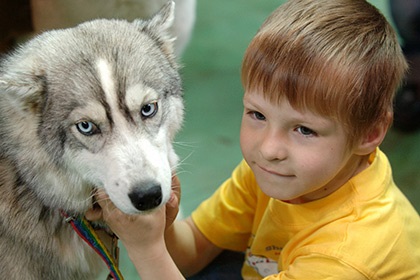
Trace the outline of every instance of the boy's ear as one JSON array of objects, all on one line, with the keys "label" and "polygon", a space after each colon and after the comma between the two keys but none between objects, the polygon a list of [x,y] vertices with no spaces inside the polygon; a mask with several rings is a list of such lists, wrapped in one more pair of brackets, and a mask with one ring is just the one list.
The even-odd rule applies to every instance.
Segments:
[{"label": "boy's ear", "polygon": [[372,127],[370,131],[365,134],[364,135],[358,144],[355,148],[355,153],[359,155],[367,155],[371,153],[381,144],[384,139],[389,128],[392,120],[392,113],[388,112],[384,120],[379,122],[379,123]]}]

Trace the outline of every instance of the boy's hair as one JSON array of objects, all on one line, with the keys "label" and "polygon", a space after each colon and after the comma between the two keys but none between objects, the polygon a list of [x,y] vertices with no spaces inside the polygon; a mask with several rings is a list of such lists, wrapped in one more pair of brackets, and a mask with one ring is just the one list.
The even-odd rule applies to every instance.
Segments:
[{"label": "boy's hair", "polygon": [[242,65],[242,81],[245,91],[261,93],[272,102],[279,102],[285,97],[295,109],[308,109],[323,116],[329,117],[341,122],[348,134],[351,146],[375,125],[386,121],[387,117],[392,111],[393,98],[406,70],[407,66],[395,33],[383,15],[373,6],[364,0],[292,0],[282,5],[269,16],[247,48]]}]

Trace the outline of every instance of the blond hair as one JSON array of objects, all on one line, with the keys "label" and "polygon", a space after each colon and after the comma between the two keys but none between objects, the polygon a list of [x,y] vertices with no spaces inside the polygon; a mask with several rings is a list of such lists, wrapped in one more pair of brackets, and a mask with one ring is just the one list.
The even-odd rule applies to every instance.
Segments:
[{"label": "blond hair", "polygon": [[242,81],[245,91],[249,91],[261,93],[272,102],[280,102],[284,97],[297,109],[308,109],[321,115],[333,118],[341,122],[349,135],[349,141],[353,142],[359,138],[374,125],[384,121],[391,111],[394,94],[402,79],[407,67],[406,63],[394,31],[383,15],[374,7],[364,0],[292,0],[282,5],[269,16],[251,42],[245,53],[242,68]]}]

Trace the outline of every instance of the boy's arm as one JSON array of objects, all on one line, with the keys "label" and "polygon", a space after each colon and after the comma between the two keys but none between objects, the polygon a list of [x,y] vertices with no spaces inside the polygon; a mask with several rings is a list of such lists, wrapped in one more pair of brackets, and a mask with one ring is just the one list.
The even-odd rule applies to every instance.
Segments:
[{"label": "boy's arm", "polygon": [[[171,257],[168,251],[162,234],[155,234],[156,238],[143,241],[142,236],[138,236],[137,241],[131,240],[135,242],[130,244],[128,240],[124,245],[126,246],[129,257],[142,279],[168,279],[181,280],[185,279]],[[155,215],[151,215],[152,220]],[[141,244],[148,244],[146,245],[138,246]],[[152,221],[153,224],[156,221]]]},{"label": "boy's arm", "polygon": [[166,245],[174,261],[185,276],[190,276],[198,272],[206,266],[218,255],[222,252],[222,249],[216,246],[212,243],[200,232],[191,218],[191,216],[185,220],[177,221],[166,229],[165,235]]},{"label": "boy's arm", "polygon": [[172,180],[173,200],[171,199],[166,205],[166,220],[165,239],[167,249],[180,270],[187,276],[191,276],[199,271],[212,261],[222,250],[209,241],[198,229],[191,218],[191,217],[181,221],[179,220],[175,221],[179,208],[180,196],[181,190],[179,178],[177,176],[173,176]]}]

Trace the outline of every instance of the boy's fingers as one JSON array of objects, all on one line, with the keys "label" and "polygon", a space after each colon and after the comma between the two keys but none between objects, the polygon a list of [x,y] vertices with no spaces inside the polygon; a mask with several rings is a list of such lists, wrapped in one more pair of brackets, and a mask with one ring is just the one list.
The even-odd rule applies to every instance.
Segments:
[{"label": "boy's fingers", "polygon": [[[172,178],[172,185],[171,183],[172,192],[175,194],[176,198],[176,202],[179,204],[181,196],[181,188],[179,178],[178,179],[177,175],[173,175]],[[171,197],[171,202],[173,199],[173,197]]]},{"label": "boy's fingers", "polygon": [[102,207],[106,206],[106,202],[109,201],[109,197],[106,193],[105,190],[101,189],[96,191],[95,196],[96,203],[97,203]]},{"label": "boy's fingers", "polygon": [[102,220],[102,212],[101,208],[96,208],[94,209],[89,209],[85,214],[85,218],[90,221],[95,221]]},{"label": "boy's fingers", "polygon": [[113,211],[115,207],[110,200],[108,195],[106,194],[105,190],[101,189],[96,191],[94,197],[95,197],[95,201],[96,207],[94,205],[93,209],[90,209],[86,212],[85,217],[89,220],[93,221],[100,220],[104,220],[106,219],[106,215]]},{"label": "boy's fingers", "polygon": [[181,191],[179,178],[175,175],[173,175],[172,180],[172,189],[171,196],[169,200],[166,205],[166,227],[167,227],[173,223],[177,216],[179,211],[179,207]]},{"label": "boy's fingers", "polygon": [[109,199],[107,195],[104,190],[96,190],[94,194],[94,203],[93,208],[88,210],[85,214],[86,219],[92,221],[102,220],[103,218],[103,214],[102,207],[105,206],[105,200]]}]

